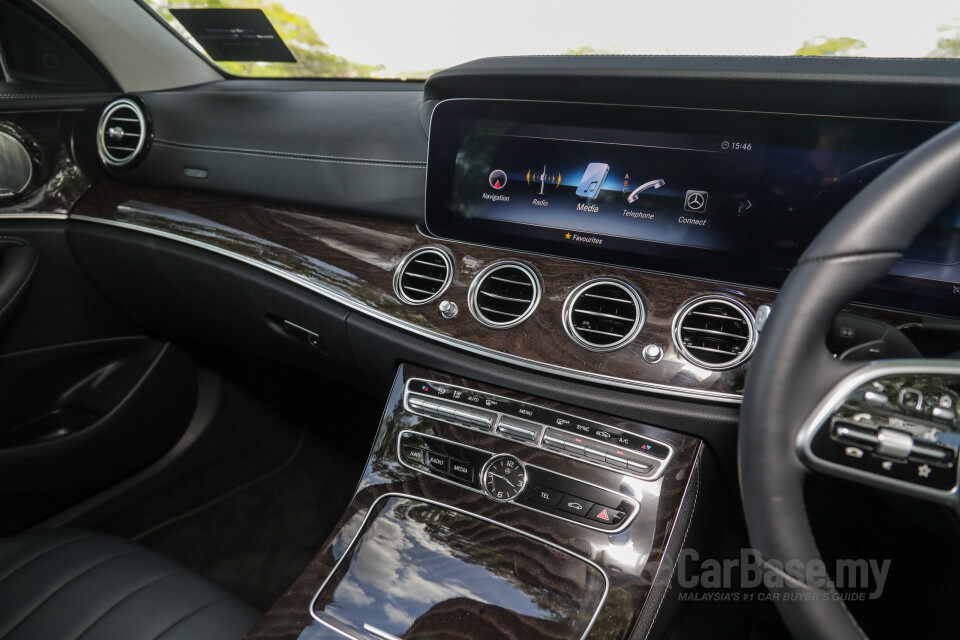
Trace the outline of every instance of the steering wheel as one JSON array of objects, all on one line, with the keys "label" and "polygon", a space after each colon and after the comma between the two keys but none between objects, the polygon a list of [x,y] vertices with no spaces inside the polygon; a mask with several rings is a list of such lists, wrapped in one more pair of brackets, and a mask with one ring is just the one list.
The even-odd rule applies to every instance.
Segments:
[{"label": "steering wheel", "polygon": [[[916,423],[889,419],[899,405],[892,386],[904,380],[960,378],[960,361],[929,359],[852,362],[835,358],[826,348],[825,337],[840,309],[868,286],[884,277],[924,228],[960,191],[960,123],[943,131],[899,160],[852,199],[812,242],[786,280],[763,327],[745,387],[738,442],[741,491],[751,545],[762,555],[766,584],[778,593],[772,599],[795,638],[866,639],[865,635],[831,585],[810,579],[803,568],[820,559],[802,497],[805,476],[823,472],[960,508],[956,487],[957,459],[919,464],[917,455],[956,456],[957,419],[937,430],[928,416],[917,414]],[[937,416],[950,416],[949,402],[944,400]]]}]

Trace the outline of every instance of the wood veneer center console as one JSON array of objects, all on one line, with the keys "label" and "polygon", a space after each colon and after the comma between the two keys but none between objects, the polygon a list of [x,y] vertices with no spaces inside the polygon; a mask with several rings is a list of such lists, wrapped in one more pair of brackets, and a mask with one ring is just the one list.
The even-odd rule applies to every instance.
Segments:
[{"label": "wood veneer center console", "polygon": [[[635,423],[406,364],[399,371],[356,494],[332,536],[299,578],[247,635],[248,639],[322,638],[466,640],[470,638],[550,640],[621,639],[652,620],[672,574],[672,564],[663,558],[683,540],[689,518],[678,520],[698,494],[701,441],[652,426]],[[617,453],[639,462],[629,468]]]}]

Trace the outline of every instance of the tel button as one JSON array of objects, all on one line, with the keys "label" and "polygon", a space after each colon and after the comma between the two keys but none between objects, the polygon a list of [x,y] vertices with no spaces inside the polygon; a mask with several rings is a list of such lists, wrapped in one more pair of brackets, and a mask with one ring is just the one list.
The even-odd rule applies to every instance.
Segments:
[{"label": "tel button", "polygon": [[586,518],[587,513],[593,508],[594,503],[575,496],[568,495],[564,495],[557,506],[561,510]]},{"label": "tel button", "polygon": [[560,501],[564,494],[560,491],[548,487],[538,486],[529,494],[527,500],[534,503],[550,507],[556,506]]}]

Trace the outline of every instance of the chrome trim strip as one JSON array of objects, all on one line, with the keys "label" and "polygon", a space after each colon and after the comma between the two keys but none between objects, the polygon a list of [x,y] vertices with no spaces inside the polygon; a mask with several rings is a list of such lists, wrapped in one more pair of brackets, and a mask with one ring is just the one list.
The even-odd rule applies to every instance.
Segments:
[{"label": "chrome trim strip", "polygon": [[684,388],[585,372],[500,352],[444,335],[407,323],[381,311],[370,308],[341,294],[291,273],[257,261],[246,256],[186,237],[140,225],[82,215],[72,214],[69,219],[100,224],[143,233],[179,242],[225,256],[270,273],[305,288],[363,314],[421,337],[477,355],[528,368],[544,373],[561,376],[589,383],[603,383],[613,386],[690,399],[704,400],[728,404],[741,404],[742,396],[738,394]]},{"label": "chrome trim strip", "polygon": [[[478,322],[490,328],[497,329],[507,329],[519,325],[530,317],[538,307],[542,293],[542,283],[538,273],[530,266],[522,262],[512,259],[503,259],[491,263],[476,275],[469,286],[467,297],[469,311]],[[522,271],[530,278],[533,290],[533,294],[530,304],[524,313],[515,319],[500,323],[495,322],[483,316],[477,302],[478,291],[480,283],[500,269],[513,267]]]},{"label": "chrome trim strip", "polygon": [[[537,509],[512,500],[499,500],[490,496],[482,488],[479,490],[464,484],[456,482],[444,476],[412,466],[403,459],[400,448],[403,434],[408,433],[418,436],[431,438],[463,448],[469,449],[495,457],[502,455],[517,458],[511,454],[497,454],[480,448],[462,444],[458,442],[408,429],[404,429],[398,434],[396,452],[398,460],[402,465],[412,470],[463,489],[482,495],[498,503],[506,503],[523,508],[538,514],[558,519],[573,525],[612,535],[622,532],[633,522],[640,510],[640,501],[617,491],[583,479],[536,465],[520,462],[525,468],[533,468],[576,481],[598,489],[616,494],[629,503],[634,507],[630,516],[614,529],[604,529],[591,525],[570,520],[564,517]],[[623,471],[617,470],[618,474]]]},{"label": "chrome trim strip", "polygon": [[[583,282],[568,294],[562,309],[562,324],[567,335],[580,346],[588,350],[596,352],[607,352],[617,350],[631,343],[639,334],[645,324],[646,316],[646,310],[644,302],[634,287],[625,281],[610,277],[600,277]],[[574,328],[572,315],[575,302],[582,294],[592,287],[605,284],[615,286],[626,292],[637,309],[637,318],[634,326],[628,334],[614,343],[604,346],[594,344],[579,336]]]},{"label": "chrome trim strip", "polygon": [[63,220],[68,220],[68,214],[49,213],[17,212],[12,212],[10,213],[0,213],[0,220],[40,219]]},{"label": "chrome trim strip", "polygon": [[315,603],[331,578],[337,571],[340,565],[348,556],[359,538],[376,506],[380,501],[392,497],[405,498],[445,508],[460,514],[476,518],[482,521],[536,541],[583,562],[596,569],[604,581],[604,590],[594,614],[588,623],[580,639],[586,640],[607,600],[610,588],[610,580],[605,571],[596,563],[557,544],[534,535],[468,511],[447,505],[437,501],[408,494],[391,492],[382,495],[370,505],[364,518],[357,530],[357,533],[320,587],[311,601],[309,608],[309,613],[314,620],[340,634],[355,640],[362,640],[337,628],[321,619],[315,612]]},{"label": "chrome trim strip", "polygon": [[[418,248],[409,253],[394,270],[393,283],[394,293],[404,302],[411,305],[418,306],[429,304],[443,295],[452,282],[454,274],[454,263],[448,249],[441,246],[430,245]],[[447,273],[443,283],[438,291],[431,296],[421,301],[415,301],[408,298],[402,291],[400,283],[406,267],[417,257],[426,253],[434,253],[440,255],[447,269]]]},{"label": "chrome trim strip", "polygon": [[[542,444],[542,439],[546,433],[546,428],[557,428],[556,426],[529,420],[524,421],[544,427],[543,431],[534,442],[525,442],[501,436],[496,429],[502,412],[484,408],[479,409],[498,416],[490,431],[446,421],[441,417],[417,411],[409,403],[410,394],[425,398],[433,397],[409,391],[410,381],[418,381],[437,386],[443,386],[524,404],[574,418],[601,424],[594,420],[528,402],[515,400],[501,395],[426,379],[413,377],[405,381],[404,394],[404,409],[410,413],[455,426],[513,442],[517,442],[580,462],[646,481],[655,481],[662,475],[674,456],[674,447],[657,439],[620,428],[608,427],[612,430],[620,431],[656,442],[667,448],[669,452],[668,456],[662,460],[639,451],[631,450],[635,454],[650,460],[659,466],[655,473],[646,477],[593,460],[577,457],[566,452],[547,447]],[[442,400],[469,409],[475,407],[454,400],[444,399]],[[599,440],[585,435],[581,438],[600,444],[606,444]]]},{"label": "chrome trim strip", "polygon": [[851,468],[817,457],[812,450],[812,442],[818,431],[846,401],[852,392],[867,383],[880,378],[899,375],[960,375],[960,360],[918,359],[894,359],[874,361],[854,371],[838,383],[818,405],[804,422],[796,437],[796,451],[801,460],[813,469],[837,476],[849,478],[861,483],[884,489],[889,489],[927,499],[955,502],[958,496],[958,484],[948,491],[921,486]]},{"label": "chrome trim strip", "polygon": [[[671,327],[671,336],[675,347],[687,360],[701,368],[713,371],[724,371],[737,367],[748,359],[752,353],[758,341],[758,336],[754,314],[746,305],[733,297],[711,293],[693,298],[683,304],[674,316]],[[708,303],[718,301],[732,305],[741,312],[749,327],[748,343],[746,349],[739,355],[729,362],[721,365],[713,364],[705,362],[693,355],[684,347],[680,333],[680,324],[689,312],[699,305]]]}]

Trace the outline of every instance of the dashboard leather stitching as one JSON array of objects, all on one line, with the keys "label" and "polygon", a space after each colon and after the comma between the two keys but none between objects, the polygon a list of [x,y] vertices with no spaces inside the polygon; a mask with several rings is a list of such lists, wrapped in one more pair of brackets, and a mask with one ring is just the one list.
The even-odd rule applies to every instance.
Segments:
[{"label": "dashboard leather stitching", "polygon": [[292,153],[267,150],[221,147],[188,144],[179,142],[156,139],[154,144],[179,148],[202,151],[208,151],[238,155],[250,155],[317,162],[324,162],[342,164],[355,164],[385,166],[399,168],[425,169],[427,162],[412,160],[395,160],[341,156]]},{"label": "dashboard leather stitching", "polygon": [[[676,572],[677,563],[675,562],[670,574],[667,588],[665,591],[658,604],[657,609],[653,616],[652,621],[656,621],[660,611],[672,587],[672,583],[673,577]],[[693,514],[697,505],[700,488],[700,473],[697,469],[696,476],[696,486],[690,513]],[[680,549],[682,550],[685,546],[688,535],[690,531],[693,519],[692,514],[684,532],[684,536],[681,542]],[[648,640],[655,624],[651,623],[643,640]]]}]

